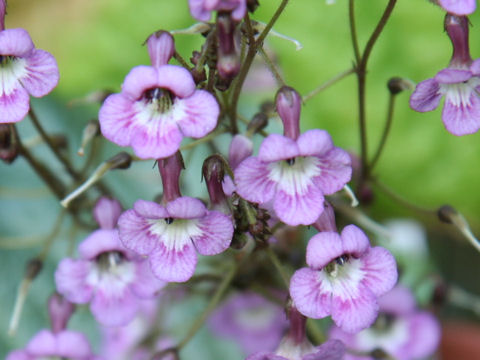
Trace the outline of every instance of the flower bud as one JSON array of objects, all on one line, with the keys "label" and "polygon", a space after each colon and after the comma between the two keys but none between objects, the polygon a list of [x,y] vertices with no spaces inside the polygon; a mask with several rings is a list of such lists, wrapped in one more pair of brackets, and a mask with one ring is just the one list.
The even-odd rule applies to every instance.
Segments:
[{"label": "flower bud", "polygon": [[268,117],[265,113],[261,112],[260,113],[256,113],[250,122],[247,127],[247,133],[250,134],[254,134],[259,132],[265,128],[268,124]]},{"label": "flower bud", "polygon": [[19,150],[18,144],[16,140],[15,133],[16,130],[13,124],[7,124],[0,124],[0,159],[9,164],[13,162],[16,158],[18,154]]},{"label": "flower bud", "polygon": [[50,319],[52,331],[53,333],[57,333],[62,331],[66,329],[67,324],[71,316],[75,310],[75,305],[71,303],[66,299],[58,293],[54,293],[48,300],[48,308]]},{"label": "flower bud", "polygon": [[250,13],[252,13],[257,9],[259,5],[259,1],[257,0],[246,0],[247,2],[247,8]]},{"label": "flower bud", "polygon": [[179,179],[181,171],[185,168],[183,162],[183,158],[179,150],[176,153],[169,157],[162,159],[158,159],[158,166],[160,174],[162,179],[163,189],[163,193],[162,202],[165,203],[172,201],[181,196],[179,184]]},{"label": "flower bud", "polygon": [[300,128],[299,124],[300,118],[301,102],[302,100],[300,95],[291,87],[284,86],[277,92],[276,99],[276,108],[279,115],[282,120],[284,127],[284,135],[292,139],[296,140],[300,133]]},{"label": "flower bud", "polygon": [[451,58],[450,66],[459,66],[461,67],[466,65],[468,66],[473,61],[470,55],[469,46],[469,23],[467,17],[463,16],[458,16],[450,14],[445,15],[445,21],[444,23],[445,29],[452,43],[453,49],[452,60]]},{"label": "flower bud", "polygon": [[336,226],[334,210],[331,204],[327,200],[324,203],[324,210],[316,221],[312,224],[315,229],[320,232],[337,232],[337,228]]},{"label": "flower bud", "polygon": [[387,86],[389,90],[392,95],[395,95],[405,90],[414,90],[415,86],[415,84],[411,81],[407,79],[404,79],[400,77],[393,77],[388,81]]},{"label": "flower bud", "polygon": [[219,210],[225,213],[230,213],[230,211],[225,193],[224,192],[222,185],[226,172],[230,172],[227,162],[220,154],[215,154],[208,157],[204,162],[202,168],[202,177],[205,179],[212,206],[214,208],[220,208]]},{"label": "flower bud", "polygon": [[167,64],[169,60],[173,57],[175,51],[174,40],[172,35],[168,32],[163,30],[159,30],[149,36],[146,42],[148,49],[148,51],[151,61],[153,67],[158,67]]},{"label": "flower bud", "polygon": [[219,12],[217,18],[217,38],[218,42],[217,57],[217,69],[220,77],[227,79],[232,79],[237,75],[240,69],[240,52],[237,45],[240,34],[236,27],[235,21],[231,18],[229,13],[223,12]]}]

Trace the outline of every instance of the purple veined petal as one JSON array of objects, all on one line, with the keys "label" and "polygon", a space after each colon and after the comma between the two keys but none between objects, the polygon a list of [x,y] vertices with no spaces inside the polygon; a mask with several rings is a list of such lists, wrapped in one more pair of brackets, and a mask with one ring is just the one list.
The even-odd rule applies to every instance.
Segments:
[{"label": "purple veined petal", "polygon": [[133,123],[133,119],[136,114],[133,101],[123,94],[114,94],[107,97],[99,111],[99,120],[101,131],[104,137],[110,141],[120,146],[129,146],[132,138]]},{"label": "purple veined petal", "polygon": [[86,358],[91,355],[91,348],[89,343],[85,335],[79,332],[66,330],[68,331],[63,331],[57,334],[57,355],[63,358],[68,358],[81,359]]},{"label": "purple veined petal", "polygon": [[211,9],[206,9],[203,4],[205,0],[189,0],[189,6],[191,15],[197,20],[205,22],[209,21],[211,16]]},{"label": "purple veined petal", "polygon": [[297,144],[294,140],[278,134],[272,134],[263,140],[263,141],[259,149],[259,153],[258,157],[260,161],[267,162],[272,162],[294,158],[300,155],[299,148]]},{"label": "purple veined petal", "polygon": [[300,152],[300,156],[322,156],[324,155],[334,148],[332,139],[326,130],[312,129],[314,130],[309,130],[299,136],[297,142]]},{"label": "purple veined petal", "polygon": [[7,356],[5,360],[32,360],[31,356],[25,351],[23,350],[16,350],[7,354]]},{"label": "purple veined petal", "polygon": [[194,274],[197,262],[197,254],[193,245],[190,243],[185,244],[182,249],[178,250],[174,248],[168,249],[162,242],[150,256],[150,264],[153,272],[156,277],[164,281],[171,282],[184,282],[190,279]]},{"label": "purple veined petal", "polygon": [[358,297],[352,298],[344,298],[334,295],[332,298],[332,318],[336,325],[346,332],[350,333],[354,333],[371,326],[377,317],[379,308],[375,297],[369,289],[360,287]]},{"label": "purple veined petal", "polygon": [[157,69],[151,66],[141,65],[132,68],[125,78],[125,79],[122,85],[122,93],[124,96],[129,98],[132,102],[140,99],[145,91],[146,90],[158,87],[158,76]]},{"label": "purple veined petal", "polygon": [[121,292],[117,292],[107,293],[103,290],[97,290],[90,305],[90,309],[96,320],[103,325],[110,326],[123,326],[129,323],[135,316],[138,310],[140,300],[134,296],[128,286],[125,286]]},{"label": "purple veined petal", "polygon": [[156,67],[167,64],[174,54],[175,50],[174,41],[173,36],[169,32],[165,31],[160,31],[152,34],[147,40],[147,44],[148,50],[152,65]]},{"label": "purple veined petal", "polygon": [[241,0],[237,1],[238,5],[236,7],[232,12],[232,18],[237,21],[241,21],[245,15],[246,13],[246,1],[244,0]]},{"label": "purple veined petal", "polygon": [[316,353],[307,355],[302,358],[302,360],[340,360],[344,359],[344,355],[346,350],[344,345],[340,340],[331,339],[320,345],[317,349],[318,350]]},{"label": "purple veined petal", "polygon": [[29,110],[29,96],[25,89],[23,89],[17,81],[18,87],[14,88],[8,95],[3,92],[0,96],[0,123],[13,123],[18,122],[24,119],[27,114]]},{"label": "purple veined petal", "polygon": [[156,247],[159,241],[159,237],[151,231],[152,223],[153,220],[139,216],[135,210],[131,209],[124,212],[120,217],[118,222],[119,236],[122,243],[125,247],[141,255],[145,256],[151,253]]},{"label": "purple veined petal", "polygon": [[338,257],[344,254],[341,237],[335,232],[320,232],[311,238],[308,243],[306,253],[306,261],[309,267],[319,270]]},{"label": "purple veined petal", "polygon": [[228,159],[230,167],[234,169],[245,159],[253,154],[253,144],[251,140],[247,137],[241,134],[238,134],[233,137],[229,147],[229,152]]},{"label": "purple veined petal", "polygon": [[48,330],[45,329],[38,332],[29,342],[26,347],[27,352],[35,357],[56,355],[57,345],[57,340],[55,334]]},{"label": "purple veined petal", "polygon": [[234,230],[232,221],[230,217],[217,211],[210,211],[207,215],[200,220],[198,226],[202,233],[203,234],[193,237],[192,240],[196,249],[201,255],[215,255],[224,251],[229,247],[232,240]]},{"label": "purple veined petal", "polygon": [[229,175],[225,176],[224,180],[222,183],[222,188],[224,192],[227,197],[231,196],[236,189],[235,185],[233,181]]},{"label": "purple veined petal", "polygon": [[59,78],[59,73],[57,64],[55,58],[49,53],[43,50],[35,49],[32,53],[25,57],[26,63],[25,71],[26,69],[26,74],[19,79],[25,89],[34,97],[41,97],[49,93],[57,86]]},{"label": "purple veined petal", "polygon": [[92,296],[92,287],[86,283],[86,279],[91,270],[92,265],[89,261],[79,260],[75,260],[67,258],[60,262],[56,271],[55,272],[55,280],[57,291],[60,293],[71,302],[83,304],[89,302]]},{"label": "purple veined petal", "polygon": [[416,111],[421,112],[426,112],[431,111],[437,108],[442,96],[440,92],[440,88],[438,82],[434,79],[427,79],[417,84],[415,91],[412,94],[410,98],[410,107]]},{"label": "purple veined petal", "polygon": [[411,314],[415,310],[416,306],[416,302],[413,294],[411,290],[401,285],[397,285],[390,291],[381,296],[378,300],[380,311],[386,313],[398,315],[398,316]]},{"label": "purple veined petal", "polygon": [[21,28],[17,28],[13,29],[7,29],[0,32],[0,55],[10,55],[19,57],[23,57],[27,55],[34,49],[34,45],[28,32]]},{"label": "purple veined petal", "polygon": [[178,116],[174,116],[179,127],[185,136],[196,138],[200,138],[208,134],[216,127],[220,110],[215,97],[205,90],[196,90],[192,96],[182,99],[176,99],[174,106],[182,109],[184,111],[178,111]]},{"label": "purple veined petal", "polygon": [[461,83],[467,81],[472,77],[472,73],[470,70],[456,69],[447,68],[440,71],[435,75],[434,79],[437,83],[442,84],[452,84]]},{"label": "purple veined petal", "polygon": [[413,314],[408,318],[409,336],[410,340],[399,352],[407,356],[411,359],[419,359],[426,358],[432,355],[438,347],[441,337],[441,328],[437,319],[431,314],[427,312],[418,312]]},{"label": "purple veined petal", "polygon": [[395,259],[389,251],[381,247],[372,248],[360,259],[363,263],[362,268],[364,276],[362,283],[371,290],[370,291],[377,296],[383,295],[392,289],[396,283],[398,275]]},{"label": "purple veined petal", "polygon": [[321,190],[325,195],[330,195],[342,189],[351,179],[352,171],[351,162],[351,158],[347,152],[339,148],[335,148],[319,159],[318,168],[320,168],[320,175],[313,178],[313,181]]},{"label": "purple veined petal", "polygon": [[342,242],[344,253],[351,254],[355,256],[353,257],[359,258],[366,252],[370,249],[370,243],[368,238],[365,234],[361,229],[354,225],[348,225],[342,230],[341,235]]},{"label": "purple veined petal", "polygon": [[92,260],[102,253],[111,251],[115,251],[124,252],[126,249],[123,247],[118,234],[118,230],[114,229],[109,230],[107,229],[99,229],[90,234],[86,239],[79,244],[78,251],[81,258],[85,260]]},{"label": "purple veined petal", "polygon": [[161,289],[167,284],[164,281],[160,280],[154,276],[147,260],[137,262],[135,273],[136,273],[136,277],[135,281],[131,285],[131,289],[134,294],[139,297],[143,299],[150,299],[156,297]]},{"label": "purple veined petal", "polygon": [[194,94],[196,86],[192,76],[188,70],[180,66],[167,64],[157,68],[157,87],[164,88],[168,89],[174,93],[177,97],[184,98],[191,96]]},{"label": "purple veined petal", "polygon": [[439,0],[440,6],[444,8],[448,12],[457,15],[466,15],[470,14],[474,12],[476,8],[476,0]]},{"label": "purple veined petal", "polygon": [[151,219],[155,219],[168,218],[169,215],[166,209],[162,206],[154,202],[150,201],[141,200],[137,200],[134,204],[133,208],[138,215],[144,218]]},{"label": "purple veined petal", "polygon": [[281,221],[291,226],[304,225],[311,225],[318,219],[324,208],[324,197],[321,191],[317,187],[312,184],[301,194],[289,194],[283,190],[277,191],[274,201],[274,209],[276,214]]},{"label": "purple veined petal", "polygon": [[207,214],[207,210],[205,206],[199,199],[188,197],[180,197],[166,204],[166,210],[170,217],[182,219],[195,219],[203,217]]},{"label": "purple veined petal", "polygon": [[263,352],[258,352],[250,355],[244,360],[289,360],[282,356],[276,355],[270,352],[262,351]]},{"label": "purple veined petal", "polygon": [[469,98],[469,104],[467,104],[462,101],[458,104],[452,102],[447,93],[447,96],[442,113],[442,120],[445,127],[451,134],[458,136],[468,135],[477,132],[480,128],[480,100],[475,91],[472,91]]},{"label": "purple veined petal", "polygon": [[145,119],[144,116],[150,116],[148,109],[144,109],[143,111],[135,116],[135,123],[132,127],[132,138],[131,145],[136,155],[143,159],[154,159],[165,158],[174,154],[179,148],[183,137],[175,121],[172,117],[172,113],[167,113],[151,118]]},{"label": "purple veined petal", "polygon": [[122,212],[122,207],[119,201],[115,199],[110,199],[106,197],[101,197],[97,202],[93,211],[93,215],[95,219],[99,226],[103,229],[112,229],[116,227],[118,219]]},{"label": "purple veined petal", "polygon": [[470,66],[470,70],[474,76],[476,76],[480,75],[480,59],[475,59]]},{"label": "purple veined petal", "polygon": [[239,195],[249,201],[262,204],[267,202],[273,198],[275,191],[276,184],[269,179],[269,171],[266,164],[262,162],[256,157],[249,157],[239,164],[234,173],[235,176],[236,190]]},{"label": "purple veined petal", "polygon": [[318,271],[308,268],[303,268],[296,271],[292,277],[290,283],[290,294],[298,311],[308,317],[318,319],[323,318],[331,314],[332,302],[329,280],[326,279],[323,271]]}]

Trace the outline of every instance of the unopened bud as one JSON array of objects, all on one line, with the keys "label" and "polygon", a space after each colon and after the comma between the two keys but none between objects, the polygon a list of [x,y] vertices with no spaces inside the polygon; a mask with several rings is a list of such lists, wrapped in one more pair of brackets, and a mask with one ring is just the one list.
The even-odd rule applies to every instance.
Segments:
[{"label": "unopened bud", "polygon": [[466,239],[480,252],[480,243],[478,239],[474,236],[466,219],[450,205],[444,205],[438,209],[437,213],[439,220],[445,223],[454,225]]},{"label": "unopened bud", "polygon": [[265,113],[261,112],[256,114],[255,114],[250,122],[247,127],[247,134],[251,135],[259,132],[265,128],[268,124],[268,117]]},{"label": "unopened bud", "polygon": [[252,155],[253,151],[253,142],[247,137],[240,134],[236,134],[232,139],[229,149],[229,163],[231,168],[235,169],[243,160]]},{"label": "unopened bud", "polygon": [[231,17],[229,13],[219,12],[217,18],[217,38],[218,42],[217,55],[217,69],[220,77],[227,79],[232,79],[237,75],[240,69],[240,53],[238,45],[240,33],[236,26],[235,22]]},{"label": "unopened bud", "polygon": [[315,229],[320,232],[337,232],[334,209],[328,201],[324,201],[324,210],[316,221],[312,224]]},{"label": "unopened bud", "polygon": [[127,169],[131,166],[132,159],[131,155],[125,152],[120,152],[112,157],[108,160],[107,161],[108,164],[110,164],[110,168],[111,170],[116,169]]},{"label": "unopened bud", "polygon": [[387,86],[389,90],[392,95],[395,95],[405,90],[412,90],[415,88],[415,84],[410,80],[399,77],[393,77],[388,81]]},{"label": "unopened bud", "polygon": [[259,1],[257,0],[247,0],[247,7],[248,11],[252,13],[257,9],[259,5]]},{"label": "unopened bud", "polygon": [[160,174],[162,179],[163,189],[163,194],[162,201],[165,203],[172,201],[181,196],[179,184],[179,179],[181,171],[185,168],[182,155],[180,151],[178,151],[169,157],[162,159],[158,159],[158,166]]},{"label": "unopened bud", "polygon": [[279,115],[282,120],[284,127],[284,135],[292,139],[296,140],[300,133],[300,127],[299,123],[300,119],[301,104],[302,100],[301,96],[291,87],[284,86],[277,92],[276,99],[276,108]]},{"label": "unopened bud", "polygon": [[6,163],[10,164],[15,160],[18,155],[19,149],[16,137],[16,130],[14,124],[0,124],[0,158]]},{"label": "unopened bud", "polygon": [[173,57],[175,51],[174,40],[172,35],[168,32],[163,30],[159,30],[148,37],[145,43],[147,44],[149,54],[151,61],[153,67],[158,67],[167,64],[169,60]]},{"label": "unopened bud", "polygon": [[226,205],[225,211],[228,209],[227,199],[222,186],[223,181],[226,173],[230,173],[231,178],[233,176],[231,171],[226,160],[220,154],[215,154],[208,157],[204,162],[202,168],[202,177],[205,179],[207,187],[211,202],[213,206]]},{"label": "unopened bud", "polygon": [[52,331],[53,333],[57,333],[66,329],[67,324],[71,316],[75,310],[75,305],[70,302],[61,295],[55,292],[48,300],[48,308],[50,319]]},{"label": "unopened bud", "polygon": [[453,219],[459,216],[458,212],[451,206],[449,205],[444,205],[438,209],[437,212],[438,217],[440,221],[450,224],[454,223]]},{"label": "unopened bud", "polygon": [[42,269],[43,267],[43,263],[40,259],[36,258],[31,258],[28,262],[25,269],[25,273],[24,277],[27,279],[32,280],[36,278]]},{"label": "unopened bud", "polygon": [[451,60],[450,65],[460,66],[463,65],[469,65],[472,60],[469,49],[469,24],[467,16],[458,16],[451,14],[446,13],[444,25],[446,31],[451,41],[453,49],[452,59]]}]

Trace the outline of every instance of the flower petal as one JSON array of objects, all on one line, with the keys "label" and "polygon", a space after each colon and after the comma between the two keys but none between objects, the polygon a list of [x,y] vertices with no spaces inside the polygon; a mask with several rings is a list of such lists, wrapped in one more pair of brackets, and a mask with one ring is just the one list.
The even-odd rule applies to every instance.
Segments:
[{"label": "flower petal", "polygon": [[160,243],[156,250],[150,255],[150,264],[153,272],[156,277],[162,280],[170,282],[184,282],[190,279],[194,274],[197,262],[197,255],[194,247],[191,243],[185,244],[181,250],[177,250],[173,247],[170,251],[163,243]]},{"label": "flower petal", "polygon": [[344,299],[339,296],[333,296],[332,301],[332,318],[336,325],[346,332],[351,333],[357,332],[372,325],[378,314],[378,305],[375,297],[372,292],[365,288],[359,290],[359,296],[354,298],[348,298]]},{"label": "flower petal", "polygon": [[341,235],[342,242],[344,253],[351,254],[358,258],[362,256],[370,247],[370,243],[368,238],[365,234],[361,229],[354,225],[348,225],[342,230]]},{"label": "flower petal", "polygon": [[75,260],[67,258],[60,262],[56,271],[55,272],[55,281],[58,292],[68,299],[70,302],[83,304],[89,302],[92,296],[92,287],[86,283],[86,279],[91,270],[91,264],[89,261],[79,260]]},{"label": "flower petal", "polygon": [[[0,95],[0,123],[11,123],[18,122],[24,119],[27,114],[29,110],[29,102],[30,100],[27,92],[18,83],[18,87],[16,88],[10,93],[8,95],[4,93]],[[1,77],[1,72],[0,75],[0,80],[2,80]]]},{"label": "flower petal", "polygon": [[318,319],[330,315],[332,304],[331,293],[323,289],[329,285],[323,283],[329,281],[324,278],[323,272],[318,271],[307,268],[302,268],[294,273],[290,282],[290,294],[297,309],[305,316]]},{"label": "flower petal", "polygon": [[135,316],[138,310],[139,304],[139,299],[135,297],[126,285],[121,293],[109,293],[99,290],[98,289],[90,305],[90,309],[96,320],[103,325],[110,326],[123,326],[129,323]]},{"label": "flower petal", "polygon": [[306,253],[306,261],[309,267],[320,270],[336,258],[344,254],[341,237],[335,232],[320,232],[311,238],[308,243]]},{"label": "flower petal", "polygon": [[253,151],[253,144],[251,140],[247,137],[241,134],[238,134],[233,137],[229,147],[229,154],[228,158],[229,164],[234,170],[243,160],[252,155]]},{"label": "flower petal", "polygon": [[151,220],[145,218],[137,214],[135,210],[131,209],[124,212],[120,217],[118,223],[120,240],[125,247],[141,255],[148,255],[155,249],[159,240],[158,235],[154,234],[151,230],[152,225]]},{"label": "flower petal", "polygon": [[411,340],[401,350],[402,355],[410,359],[420,359],[427,358],[433,354],[438,347],[441,337],[441,328],[437,319],[431,314],[427,312],[417,312],[408,318],[408,322],[410,338]]},{"label": "flower petal", "polygon": [[266,164],[262,162],[256,157],[249,157],[242,162],[234,171],[235,177],[235,181],[237,188],[237,193],[242,197],[249,201],[262,204],[267,202],[274,197],[276,184],[269,179],[269,171]]},{"label": "flower petal", "polygon": [[445,128],[454,135],[459,136],[470,134],[474,133],[480,129],[480,100],[473,90],[469,99],[469,104],[464,104],[462,103],[457,105],[447,99],[446,99],[442,114],[442,118]]},{"label": "flower petal", "polygon": [[141,200],[137,200],[134,204],[134,209],[137,214],[142,217],[149,219],[153,219],[168,218],[169,214],[165,208],[157,203],[150,201]]},{"label": "flower petal", "polygon": [[351,158],[347,152],[339,148],[334,148],[323,157],[319,157],[318,169],[320,167],[320,175],[313,178],[314,183],[318,186],[325,195],[330,195],[340,190],[350,181],[352,173]]},{"label": "flower petal", "polygon": [[79,244],[78,250],[81,258],[87,260],[92,260],[100,254],[104,252],[114,251],[125,252],[126,250],[122,245],[118,235],[118,230],[114,229],[109,230],[99,229],[90,234],[86,239]]},{"label": "flower petal", "polygon": [[107,97],[99,111],[99,121],[102,134],[108,140],[120,146],[129,146],[131,141],[135,112],[132,100],[127,97],[123,94],[114,94]]},{"label": "flower petal", "polygon": [[456,15],[466,15],[470,14],[474,12],[476,8],[476,0],[439,0],[439,4],[447,11]]},{"label": "flower petal", "polygon": [[360,259],[363,263],[362,268],[364,272],[364,276],[362,283],[372,291],[377,296],[383,295],[393,288],[397,280],[398,275],[396,263],[394,258],[389,251],[381,247],[373,247]]},{"label": "flower petal", "polygon": [[85,335],[79,332],[66,330],[56,334],[57,350],[56,355],[63,358],[67,358],[82,359],[89,357],[91,354],[91,348],[89,343]]},{"label": "flower petal", "polygon": [[146,42],[147,44],[148,50],[152,65],[156,67],[167,64],[174,54],[175,50],[174,40],[172,35],[166,31],[158,31],[149,36]]},{"label": "flower petal", "polygon": [[381,296],[378,300],[381,312],[400,316],[410,314],[414,312],[416,307],[416,302],[413,294],[411,290],[401,285],[397,285],[390,291]]},{"label": "flower petal", "polygon": [[192,76],[188,70],[180,66],[167,64],[157,68],[157,87],[164,88],[171,90],[177,97],[184,98],[188,97],[194,94],[195,89],[196,85],[195,84]]},{"label": "flower petal", "polygon": [[266,162],[273,162],[277,161],[290,159],[296,157],[300,155],[299,147],[295,141],[287,137],[277,134],[272,134],[263,140],[263,141],[259,149],[259,153],[258,157],[261,161]]},{"label": "flower petal", "polygon": [[452,84],[461,83],[469,80],[473,76],[470,70],[455,69],[447,68],[437,73],[434,79],[437,83],[444,84]]},{"label": "flower petal", "polygon": [[320,156],[324,155],[334,148],[332,139],[326,130],[314,129],[313,130],[309,130],[299,136],[297,142],[300,152],[300,156]]},{"label": "flower petal", "polygon": [[274,210],[279,219],[290,226],[296,226],[301,224],[305,225],[309,225],[314,223],[323,211],[324,205],[324,198],[322,192],[313,184],[308,187],[304,193],[300,194],[299,193],[291,195],[283,191],[284,190],[277,191],[274,201]]},{"label": "flower petal", "polygon": [[157,69],[151,66],[140,65],[132,68],[125,78],[125,79],[122,85],[122,93],[125,97],[129,98],[132,102],[140,99],[145,91],[145,90],[152,89],[158,87],[158,82],[157,80],[158,76]]},{"label": "flower petal", "polygon": [[26,347],[27,352],[35,357],[44,355],[42,356],[48,355],[46,356],[56,355],[57,340],[54,334],[50,331],[45,329],[38,332],[29,342]]},{"label": "flower petal", "polygon": [[196,138],[200,138],[208,134],[216,127],[220,110],[215,97],[205,90],[196,90],[192,96],[182,99],[175,99],[175,107],[181,107],[183,111],[180,116],[176,117],[176,121],[182,132],[186,136]]},{"label": "flower petal", "polygon": [[424,112],[431,111],[438,107],[440,101],[442,96],[440,92],[439,93],[440,88],[438,82],[434,79],[428,79],[418,83],[415,90],[412,94],[410,98],[410,107],[415,110],[419,112]]},{"label": "flower petal", "polygon": [[32,53],[25,58],[26,62],[26,74],[19,79],[25,89],[34,97],[41,97],[49,93],[57,86],[59,78],[59,73],[57,64],[55,58],[49,53],[43,50],[35,49]]},{"label": "flower petal", "polygon": [[198,226],[202,232],[201,235],[193,237],[192,240],[198,252],[203,255],[216,255],[226,250],[229,246],[232,240],[234,230],[231,218],[226,215],[216,211],[210,211],[207,215],[200,220]]},{"label": "flower petal", "polygon": [[244,360],[289,360],[282,356],[276,355],[270,352],[262,351],[263,352],[258,352],[250,355]]},{"label": "flower petal", "polygon": [[166,204],[166,210],[170,217],[182,219],[193,219],[200,218],[206,215],[207,211],[205,206],[199,199],[188,197],[180,197]]},{"label": "flower petal", "polygon": [[101,228],[106,229],[112,229],[116,227],[118,219],[122,212],[122,208],[120,202],[115,199],[110,199],[106,197],[101,197],[97,202],[94,209],[93,214],[94,218]]},{"label": "flower petal", "polygon": [[344,359],[345,350],[345,346],[340,340],[331,339],[317,347],[317,352],[313,354],[309,354],[303,357],[302,360],[340,360]]},{"label": "flower petal", "polygon": [[0,32],[0,55],[10,55],[19,57],[23,57],[28,54],[34,49],[34,45],[28,32],[20,27],[15,29],[7,29]]},{"label": "flower petal", "polygon": [[7,356],[5,360],[31,360],[31,356],[24,350],[16,350],[7,354]]},{"label": "flower petal", "polygon": [[131,285],[131,289],[135,295],[143,299],[149,299],[154,297],[158,295],[158,293],[166,284],[164,281],[160,280],[154,276],[147,260],[141,261],[136,264],[136,277],[135,281]]}]

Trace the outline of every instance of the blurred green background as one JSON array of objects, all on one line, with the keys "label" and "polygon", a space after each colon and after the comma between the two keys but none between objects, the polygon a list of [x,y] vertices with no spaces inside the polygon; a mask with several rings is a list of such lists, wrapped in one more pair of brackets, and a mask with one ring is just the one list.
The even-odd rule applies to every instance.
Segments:
[{"label": "blurred green background", "polygon": [[[82,130],[88,120],[96,116],[98,106],[67,104],[95,90],[109,88],[118,91],[125,76],[133,66],[149,63],[148,54],[142,44],[149,34],[160,29],[171,30],[185,28],[195,23],[188,13],[187,0],[113,0],[91,1],[69,0],[10,0],[6,22],[7,28],[22,27],[29,31],[37,47],[49,51],[58,61],[61,77],[58,87],[46,98],[32,101],[47,130],[68,133],[72,157],[78,147]],[[478,189],[480,176],[480,133],[457,138],[445,130],[441,121],[441,108],[429,113],[416,113],[408,107],[409,92],[398,95],[391,135],[375,172],[384,183],[416,204],[434,208],[445,203],[452,204],[465,215],[476,232],[480,234],[480,194]],[[34,240],[50,230],[60,207],[22,160],[18,160],[13,166],[0,165],[0,238],[2,247],[0,261],[2,279],[0,321],[0,356],[14,347],[21,347],[40,327],[46,327],[45,300],[53,288],[51,273],[67,247],[66,243],[55,245],[45,271],[34,284],[23,315],[18,335],[13,339],[6,336],[8,321],[25,261],[42,248]],[[368,137],[370,152],[376,148],[384,124],[388,97],[386,86],[389,77],[400,76],[418,82],[432,76],[449,63],[451,46],[443,28],[444,13],[427,1],[399,0],[391,20],[382,34],[370,58],[367,88]],[[292,1],[274,27],[276,31],[294,38],[303,43],[303,49],[297,52],[293,44],[277,38],[268,38],[268,45],[275,53],[287,84],[306,94],[320,84],[352,66],[353,59],[349,33],[346,0],[340,0],[330,6],[321,0]],[[323,128],[330,132],[336,145],[355,152],[359,151],[356,87],[356,78],[352,75],[305,103],[302,113],[302,129]],[[139,197],[152,198],[160,189],[159,180],[149,164],[135,164],[129,171],[109,174],[107,180],[127,208]],[[437,258],[445,273],[473,288],[478,270],[473,265],[455,272],[459,264],[478,263],[479,257],[469,246],[438,236],[435,240]],[[361,1],[357,3],[358,32],[362,49],[387,1]],[[376,219],[413,215],[398,204],[380,194],[369,214]],[[243,94],[239,111],[247,117],[252,115],[264,100],[273,99],[274,91],[260,94]],[[196,35],[176,35],[176,48],[185,58],[189,58],[192,50],[199,48],[203,37]],[[473,59],[480,55],[480,14],[471,15],[471,51]],[[261,5],[253,16],[255,20],[267,22],[280,2],[276,0],[260,0]],[[202,158],[199,152],[193,155],[195,165],[187,170],[188,178],[200,179],[199,170]],[[420,218],[431,226],[430,231],[440,233],[446,230],[430,218]],[[25,120],[19,126],[20,133],[28,137],[34,133]],[[62,228],[62,236],[80,240],[85,234],[69,234],[68,224]],[[61,170],[44,148],[40,147],[38,154]],[[113,144],[103,149],[105,158],[119,150]],[[206,355],[210,359],[222,351],[218,349]],[[188,195],[197,195],[200,191],[193,187]],[[78,328],[90,326],[79,321]],[[209,335],[203,332],[196,342]]]}]

